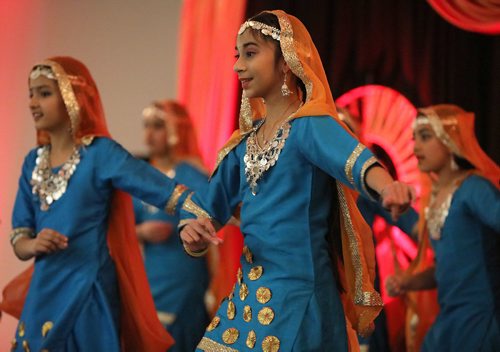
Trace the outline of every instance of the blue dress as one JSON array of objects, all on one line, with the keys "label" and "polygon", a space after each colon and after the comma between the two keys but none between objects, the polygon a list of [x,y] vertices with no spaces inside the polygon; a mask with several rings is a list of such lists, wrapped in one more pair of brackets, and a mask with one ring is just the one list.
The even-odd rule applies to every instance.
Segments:
[{"label": "blue dress", "polygon": [[108,217],[112,194],[115,189],[120,189],[159,207],[164,208],[177,184],[143,161],[134,158],[116,142],[107,138],[95,138],[89,146],[80,149],[81,160],[69,181],[66,192],[45,211],[40,210],[40,198],[32,193],[30,182],[37,155],[37,149],[32,150],[25,159],[13,213],[13,228],[31,228],[35,234],[45,228],[53,229],[68,237],[68,248],[53,254],[38,256],[35,260],[34,272],[15,337],[16,345],[15,351],[25,351],[27,346],[33,351],[120,351],[119,327],[120,301],[116,272],[107,244]]},{"label": "blue dress", "polygon": [[361,191],[365,190],[364,175],[369,166],[376,162],[369,150],[363,147],[330,116],[303,117],[290,121],[289,135],[285,127],[276,137],[279,159],[259,179],[254,194],[249,186],[245,172],[246,149],[252,134],[232,150],[221,163],[212,178],[206,195],[196,195],[187,200],[181,212],[183,219],[205,212],[221,224],[225,224],[241,201],[241,229],[244,236],[244,248],[234,290],[219,308],[197,350],[204,351],[232,351],[239,350],[292,351],[347,351],[346,322],[338,288],[334,279],[327,240],[330,214],[334,203],[336,192],[332,177]]},{"label": "blue dress", "polygon": [[500,347],[500,235],[500,192],[489,182],[483,178],[474,175],[467,177],[453,195],[447,216],[438,239],[430,238],[435,254],[435,278],[437,282],[438,299],[440,312],[425,338],[422,351],[468,351],[499,351]]},{"label": "blue dress", "polygon": [[[159,243],[152,243],[144,242],[144,252],[146,272],[160,320],[175,340],[175,345],[168,351],[193,351],[202,337],[209,320],[204,301],[204,297],[209,283],[209,278],[207,262],[204,258],[196,259],[187,257],[177,233],[173,233],[166,241]],[[184,162],[177,165],[175,169],[175,180],[202,194],[206,191],[208,183],[207,176],[188,163]],[[134,197],[134,210],[137,224],[153,220],[171,223],[175,230],[179,221],[178,217],[169,215],[163,211]]]}]

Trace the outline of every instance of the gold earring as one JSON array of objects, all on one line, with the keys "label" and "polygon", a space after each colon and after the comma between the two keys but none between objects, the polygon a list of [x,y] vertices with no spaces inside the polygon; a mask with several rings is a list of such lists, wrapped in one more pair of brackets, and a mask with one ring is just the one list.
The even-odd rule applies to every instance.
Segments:
[{"label": "gold earring", "polygon": [[283,84],[281,87],[281,91],[282,95],[283,96],[285,97],[290,95],[294,93],[289,89],[289,88],[286,83],[287,77],[287,72],[285,72],[285,74]]}]

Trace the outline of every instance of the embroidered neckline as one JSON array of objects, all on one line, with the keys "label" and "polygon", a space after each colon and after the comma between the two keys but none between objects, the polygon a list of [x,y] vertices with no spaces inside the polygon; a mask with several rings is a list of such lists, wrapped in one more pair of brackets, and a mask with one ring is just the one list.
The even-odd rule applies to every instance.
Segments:
[{"label": "embroidered neckline", "polygon": [[450,192],[447,196],[445,200],[437,207],[433,207],[433,203],[435,202],[435,196],[434,194],[431,196],[430,205],[425,208],[425,216],[430,237],[435,240],[439,240],[441,237],[441,232],[449,212],[453,196],[458,187],[457,184]]},{"label": "embroidered neckline", "polygon": [[265,172],[275,165],[289,135],[291,126],[289,121],[291,119],[286,119],[282,125],[277,129],[273,138],[268,143],[261,147],[259,145],[257,140],[256,131],[262,126],[263,121],[253,128],[247,139],[246,149],[246,153],[244,157],[245,169],[246,178],[253,195],[257,195],[258,187],[257,182],[261,179]]},{"label": "embroidered neckline", "polygon": [[80,153],[79,148],[75,146],[71,155],[67,161],[62,165],[56,173],[53,173],[49,158],[50,152],[50,145],[46,145],[38,148],[37,152],[36,165],[32,173],[32,177],[30,182],[32,186],[32,193],[38,195],[41,204],[39,208],[43,211],[47,211],[52,203],[61,198],[66,191],[69,180],[74,173],[80,161]]}]

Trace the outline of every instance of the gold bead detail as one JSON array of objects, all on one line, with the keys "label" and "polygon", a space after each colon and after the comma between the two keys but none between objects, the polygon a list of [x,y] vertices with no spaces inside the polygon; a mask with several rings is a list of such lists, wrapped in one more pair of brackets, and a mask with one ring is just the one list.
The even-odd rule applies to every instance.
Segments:
[{"label": "gold bead detail", "polygon": [[44,323],[42,327],[42,336],[45,337],[46,337],[49,332],[53,327],[53,322],[49,321],[48,321]]},{"label": "gold bead detail", "polygon": [[22,344],[23,346],[24,352],[30,352],[30,350],[28,342],[25,339]]},{"label": "gold bead detail", "polygon": [[239,292],[239,296],[241,301],[244,301],[248,295],[249,291],[247,286],[244,282],[240,287]]},{"label": "gold bead detail", "polygon": [[252,268],[248,274],[248,278],[253,281],[257,280],[258,279],[262,276],[263,272],[263,267],[261,266],[256,266]]},{"label": "gold bead detail", "polygon": [[243,276],[241,268],[238,268],[237,275],[237,280],[238,284],[240,284],[241,286]]},{"label": "gold bead detail", "polygon": [[246,322],[250,322],[252,318],[252,311],[250,306],[246,305],[245,307],[244,305],[243,316],[243,320]]},{"label": "gold bead detail", "polygon": [[270,289],[265,287],[259,287],[257,291],[256,292],[256,298],[259,303],[263,304],[268,303],[272,296]]},{"label": "gold bead detail", "polygon": [[259,322],[263,325],[268,325],[273,321],[274,317],[274,312],[271,308],[267,307],[265,307],[261,309],[258,314],[258,318]]},{"label": "gold bead detail", "polygon": [[248,348],[254,348],[256,341],[256,335],[254,330],[250,330],[247,337],[246,344]]},{"label": "gold bead detail", "polygon": [[210,323],[206,329],[206,331],[211,331],[215,329],[219,324],[220,322],[220,317],[216,316],[215,316]]},{"label": "gold bead detail", "polygon": [[253,256],[251,252],[247,246],[245,245],[243,248],[243,255],[244,255],[247,262],[251,264],[253,263]]},{"label": "gold bead detail", "polygon": [[273,336],[268,336],[263,340],[262,344],[262,348],[263,352],[277,352],[279,349],[280,345],[280,341],[277,337]]},{"label": "gold bead detail", "polygon": [[25,326],[24,322],[20,322],[18,328],[18,333],[19,337],[24,337],[25,335]]},{"label": "gold bead detail", "polygon": [[228,344],[232,344],[236,342],[239,336],[239,331],[235,328],[230,328],[226,330],[225,330],[222,336],[224,343]]},{"label": "gold bead detail", "polygon": [[230,301],[228,302],[227,311],[227,315],[228,319],[233,320],[235,318],[236,310],[234,303],[235,302]]}]

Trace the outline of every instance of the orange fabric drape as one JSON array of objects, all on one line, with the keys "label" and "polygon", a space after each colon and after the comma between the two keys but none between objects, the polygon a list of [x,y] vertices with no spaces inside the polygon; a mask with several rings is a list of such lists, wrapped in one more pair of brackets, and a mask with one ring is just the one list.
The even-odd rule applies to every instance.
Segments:
[{"label": "orange fabric drape", "polygon": [[[196,130],[202,159],[205,165],[210,169],[214,166],[217,152],[235,129],[237,117],[238,85],[237,77],[233,70],[236,37],[239,27],[243,21],[246,7],[246,0],[221,0],[207,1],[185,0],[181,12],[179,59],[178,66],[178,101],[182,103],[189,112]],[[226,240],[219,248],[219,262],[212,279],[211,289],[217,303],[229,293],[235,281],[242,244],[241,234],[237,228],[230,227],[223,230],[218,234]]]},{"label": "orange fabric drape", "polygon": [[450,23],[462,29],[469,31],[493,35],[500,34],[500,1],[496,0],[428,0],[428,2],[440,16]]}]

